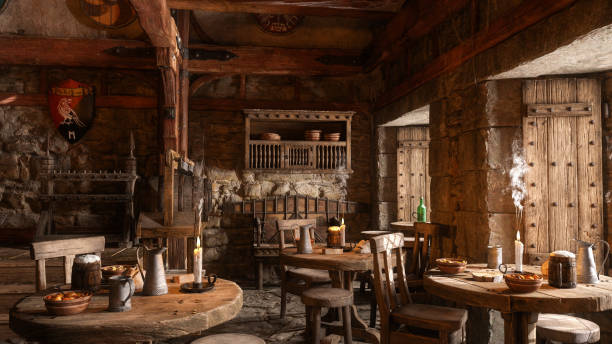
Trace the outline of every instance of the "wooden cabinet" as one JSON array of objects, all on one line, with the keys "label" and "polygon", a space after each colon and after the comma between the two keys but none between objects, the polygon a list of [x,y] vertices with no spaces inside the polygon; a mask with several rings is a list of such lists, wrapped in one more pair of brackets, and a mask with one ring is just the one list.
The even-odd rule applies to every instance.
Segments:
[{"label": "wooden cabinet", "polygon": [[[351,122],[354,112],[293,110],[271,110],[250,109],[244,110],[245,116],[245,168],[249,170],[322,173],[351,173]],[[320,141],[309,141],[304,139],[305,130],[322,130]],[[275,133],[281,136],[281,140],[261,140],[263,133]],[[340,141],[325,141],[324,135],[330,133],[340,133]]]}]

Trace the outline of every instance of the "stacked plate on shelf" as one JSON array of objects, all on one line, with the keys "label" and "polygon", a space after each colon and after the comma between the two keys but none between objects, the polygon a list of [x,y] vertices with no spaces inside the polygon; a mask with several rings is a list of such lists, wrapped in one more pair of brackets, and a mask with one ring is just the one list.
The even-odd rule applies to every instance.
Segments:
[{"label": "stacked plate on shelf", "polygon": [[304,133],[304,137],[306,141],[318,141],[320,140],[321,132],[323,131],[319,130],[306,130]]},{"label": "stacked plate on shelf", "polygon": [[324,136],[323,135],[325,141],[339,141],[340,139],[341,133],[325,133]]},{"label": "stacked plate on shelf", "polygon": [[275,133],[264,133],[260,135],[261,140],[273,141],[277,141],[281,140],[281,136],[279,134]]}]

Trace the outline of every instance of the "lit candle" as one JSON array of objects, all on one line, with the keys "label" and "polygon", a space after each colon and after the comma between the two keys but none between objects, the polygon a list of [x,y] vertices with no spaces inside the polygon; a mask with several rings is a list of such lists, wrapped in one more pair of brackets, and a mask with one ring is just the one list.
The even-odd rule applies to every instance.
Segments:
[{"label": "lit candle", "polygon": [[194,278],[194,284],[201,285],[202,281],[202,249],[200,246],[200,239],[198,236],[197,239],[196,247],[194,250],[194,261],[193,266],[194,272],[193,270]]},{"label": "lit candle", "polygon": [[518,273],[522,271],[522,267],[523,253],[524,245],[520,240],[520,231],[517,231],[517,233],[515,243],[515,269]]},{"label": "lit candle", "polygon": [[346,228],[344,223],[344,219],[342,218],[341,222],[340,231],[340,243],[342,247],[344,247],[346,243],[345,238],[345,230]]}]

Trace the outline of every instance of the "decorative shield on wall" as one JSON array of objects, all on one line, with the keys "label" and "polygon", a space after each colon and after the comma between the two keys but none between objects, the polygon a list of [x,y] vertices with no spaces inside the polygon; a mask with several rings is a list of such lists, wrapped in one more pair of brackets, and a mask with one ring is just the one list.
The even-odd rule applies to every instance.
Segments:
[{"label": "decorative shield on wall", "polygon": [[70,79],[61,82],[56,86],[51,88],[48,99],[50,109],[50,113],[56,127],[64,138],[70,143],[74,143],[81,139],[91,126],[95,115],[95,93],[93,87]]}]

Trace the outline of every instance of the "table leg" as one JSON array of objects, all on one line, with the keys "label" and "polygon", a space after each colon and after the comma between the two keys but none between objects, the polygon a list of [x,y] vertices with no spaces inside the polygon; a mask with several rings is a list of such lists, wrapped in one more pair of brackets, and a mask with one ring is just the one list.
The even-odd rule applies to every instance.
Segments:
[{"label": "table leg", "polygon": [[536,344],[536,325],[538,317],[538,313],[530,312],[515,312],[511,313],[501,313],[504,320],[504,342],[507,344],[511,343],[524,344]]}]

